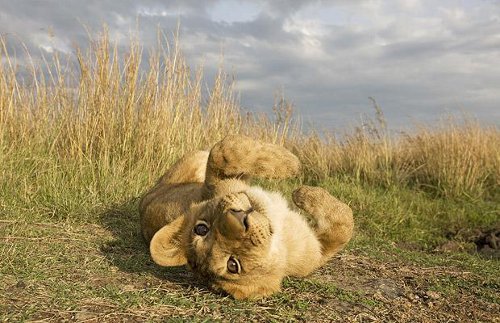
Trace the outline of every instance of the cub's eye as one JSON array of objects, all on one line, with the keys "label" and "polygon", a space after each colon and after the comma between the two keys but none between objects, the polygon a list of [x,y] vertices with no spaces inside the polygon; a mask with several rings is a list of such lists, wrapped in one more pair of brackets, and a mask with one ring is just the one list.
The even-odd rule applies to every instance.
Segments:
[{"label": "cub's eye", "polygon": [[198,223],[194,228],[194,233],[197,235],[201,236],[205,236],[209,231],[209,229],[207,225],[203,223]]},{"label": "cub's eye", "polygon": [[241,268],[239,263],[235,258],[231,257],[228,260],[227,264],[227,268],[230,273],[236,274],[240,273]]}]

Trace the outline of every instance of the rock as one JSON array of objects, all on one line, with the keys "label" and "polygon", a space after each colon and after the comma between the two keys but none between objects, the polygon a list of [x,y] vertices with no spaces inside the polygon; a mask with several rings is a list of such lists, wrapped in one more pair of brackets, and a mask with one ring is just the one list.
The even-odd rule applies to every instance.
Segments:
[{"label": "rock", "polygon": [[122,291],[125,292],[131,292],[136,290],[135,286],[130,284],[126,285],[123,285],[121,288]]},{"label": "rock", "polygon": [[369,282],[369,284],[379,295],[384,297],[390,300],[390,299],[394,299],[398,297],[403,295],[404,293],[403,289],[396,284],[396,282],[390,279],[386,279],[382,278],[383,279],[374,279]]},{"label": "rock", "polygon": [[491,249],[500,249],[500,229],[496,228],[497,229],[492,229],[487,231],[483,233],[474,241],[477,246],[478,249],[480,250],[485,247],[487,247]]},{"label": "rock", "polygon": [[474,251],[475,247],[472,243],[455,241],[451,240],[444,243],[438,247],[437,246],[436,251],[445,252],[469,252]]},{"label": "rock", "polygon": [[21,280],[17,282],[16,287],[16,288],[20,288],[22,289],[26,287],[26,283],[23,281]]},{"label": "rock", "polygon": [[91,312],[87,312],[81,311],[83,312],[78,312],[73,315],[73,319],[78,322],[83,321],[91,320],[91,319],[95,318],[95,314]]},{"label": "rock", "polygon": [[426,295],[429,299],[436,300],[441,298],[441,295],[439,293],[432,291],[428,291],[427,290]]}]

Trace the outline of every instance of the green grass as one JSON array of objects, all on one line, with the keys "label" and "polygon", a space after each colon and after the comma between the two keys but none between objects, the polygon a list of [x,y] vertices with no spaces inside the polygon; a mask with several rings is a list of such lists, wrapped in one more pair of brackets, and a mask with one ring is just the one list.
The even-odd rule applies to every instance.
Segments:
[{"label": "green grass", "polygon": [[269,189],[281,191],[290,196],[292,190],[301,184],[316,185],[324,187],[334,195],[343,201],[347,201],[354,212],[358,231],[375,239],[381,239],[396,242],[405,242],[423,250],[430,251],[449,239],[455,233],[459,231],[489,228],[497,225],[500,215],[497,202],[488,200],[475,200],[464,198],[449,198],[437,197],[424,191],[412,189],[404,186],[396,186],[384,187],[357,182],[345,176],[335,178],[331,177],[321,181],[312,181],[304,179],[291,182],[273,183],[265,181],[257,181],[258,184]]},{"label": "green grass", "polygon": [[[431,216],[437,209],[450,218],[459,210],[465,214],[472,206],[464,202],[432,197],[423,192],[414,192],[419,198],[408,199],[409,192],[405,190],[387,191],[333,179],[317,183],[351,203],[356,219],[356,236],[345,251],[336,259],[306,279],[286,278],[281,292],[268,299],[257,301],[236,301],[226,296],[215,294],[199,283],[183,268],[162,269],[153,263],[139,233],[137,199],[133,198],[123,203],[111,203],[105,207],[90,209],[82,216],[81,211],[66,214],[63,220],[40,211],[36,217],[28,217],[22,207],[12,211],[0,222],[1,258],[0,274],[2,282],[0,311],[5,319],[17,320],[32,319],[91,319],[112,321],[116,319],[155,320],[171,319],[203,321],[208,320],[324,320],[329,319],[342,321],[346,316],[361,314],[380,318],[379,313],[407,303],[407,314],[418,310],[421,318],[442,318],[429,308],[422,310],[418,306],[428,306],[427,291],[433,291],[443,296],[434,302],[453,317],[465,319],[457,303],[468,298],[474,298],[473,312],[478,321],[489,317],[486,308],[498,308],[500,300],[496,292],[500,286],[498,260],[485,258],[473,253],[443,253],[433,251],[435,245],[446,238],[447,227],[442,220]],[[261,181],[260,185],[290,193],[302,180],[275,183]],[[415,208],[421,220],[408,222],[396,220]],[[377,292],[387,279],[397,291],[397,296]],[[399,246],[401,241],[414,243],[411,249]],[[411,297],[419,297],[417,302],[410,301]]]}]

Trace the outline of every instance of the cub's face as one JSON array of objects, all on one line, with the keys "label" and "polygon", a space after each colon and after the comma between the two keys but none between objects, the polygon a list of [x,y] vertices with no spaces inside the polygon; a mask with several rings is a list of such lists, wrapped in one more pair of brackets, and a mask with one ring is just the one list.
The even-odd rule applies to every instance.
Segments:
[{"label": "cub's face", "polygon": [[[243,191],[220,196],[193,206],[189,215],[185,217],[178,234],[172,237],[175,246],[175,240],[183,253],[186,262],[195,274],[209,284],[213,289],[225,291],[238,299],[245,298],[255,298],[269,295],[279,290],[284,273],[279,256],[273,248],[273,228],[264,203],[259,202],[250,192]],[[153,237],[151,250],[154,259],[153,243],[157,244]]]}]

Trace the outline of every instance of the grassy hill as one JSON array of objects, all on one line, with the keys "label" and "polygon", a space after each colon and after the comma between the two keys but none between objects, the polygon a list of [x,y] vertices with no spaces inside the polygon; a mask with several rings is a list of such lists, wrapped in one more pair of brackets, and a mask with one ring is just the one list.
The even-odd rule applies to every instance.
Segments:
[{"label": "grassy hill", "polygon": [[[0,39],[0,166],[0,315],[3,320],[75,320],[79,321],[152,320],[238,320],[372,321],[377,319],[397,321],[453,320],[493,321],[500,310],[498,240],[500,225],[500,131],[496,128],[484,128],[471,121],[445,123],[435,128],[422,127],[397,138],[389,137],[381,109],[375,104],[374,120],[358,127],[338,138],[334,135],[303,134],[286,100],[277,100],[273,116],[243,113],[232,94],[230,78],[221,70],[206,93],[202,70],[190,70],[176,43],[163,42],[147,56],[149,68],[139,69],[144,55],[142,49],[133,41],[126,55],[120,56],[105,34],[90,43],[87,51],[77,50],[75,64],[66,64],[57,56],[21,72],[15,58],[8,54],[6,40]],[[355,237],[346,250],[307,279],[286,279],[282,292],[266,300],[241,302],[213,293],[200,284],[184,268],[162,269],[153,263],[138,232],[137,200],[175,160],[188,151],[208,148],[229,133],[240,133],[286,146],[301,158],[305,168],[301,177],[287,181],[258,181],[258,185],[290,195],[291,191],[302,183],[322,186],[353,208],[356,222]]]}]

